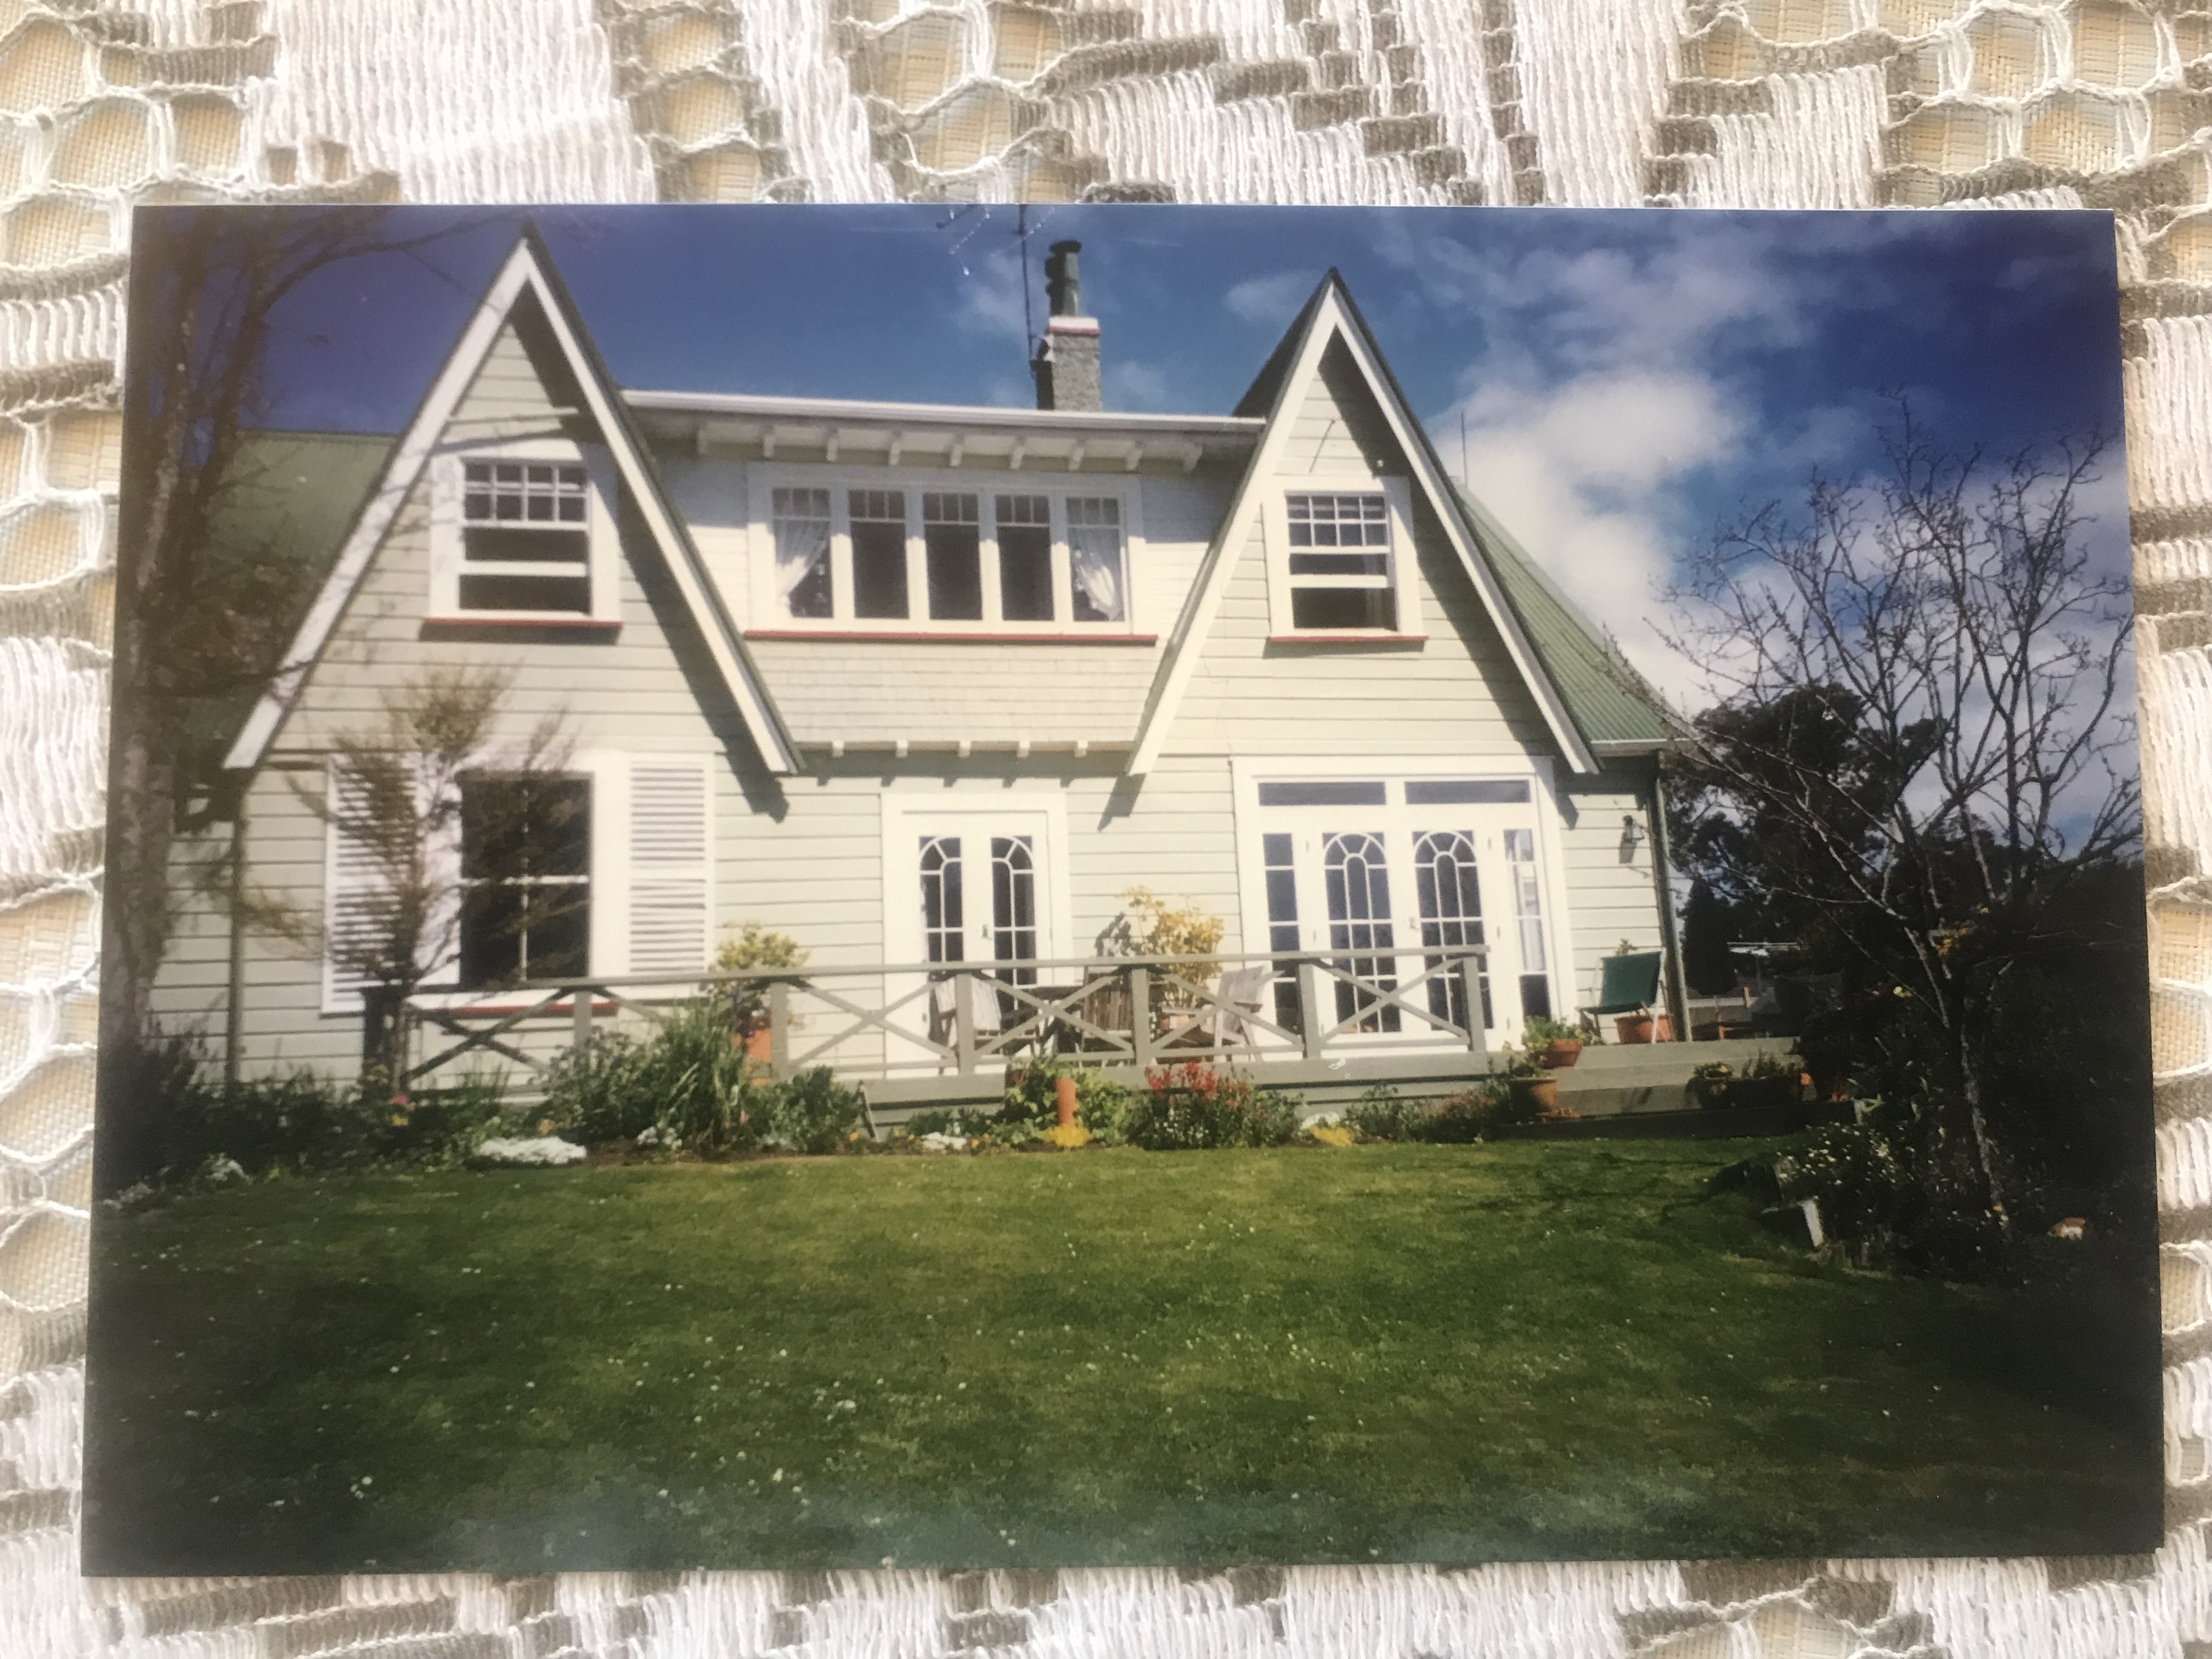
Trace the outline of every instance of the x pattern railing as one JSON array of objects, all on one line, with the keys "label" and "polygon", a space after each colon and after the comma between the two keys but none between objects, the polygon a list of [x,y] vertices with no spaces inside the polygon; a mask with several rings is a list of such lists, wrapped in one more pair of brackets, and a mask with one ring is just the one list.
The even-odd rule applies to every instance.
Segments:
[{"label": "x pattern railing", "polygon": [[[449,997],[417,997],[413,1007],[422,1025],[458,1040],[407,1068],[410,1083],[473,1054],[496,1054],[535,1073],[547,1069],[551,1057],[519,1044],[566,1015],[574,1044],[589,1043],[603,1015],[630,1012],[658,1024],[676,1006],[704,997],[754,995],[766,1003],[771,1070],[780,1077],[826,1063],[841,1071],[951,1071],[964,1076],[1018,1065],[1030,1056],[1065,1054],[1090,1063],[1148,1066],[1165,1061],[1324,1057],[1349,1040],[1375,1041],[1387,1009],[1397,1012],[1397,1041],[1447,1041],[1482,1054],[1482,948],[1437,946],[1400,954],[1368,951],[1355,955],[1287,952],[1048,959],[748,970],[684,978],[621,976],[531,982],[486,995],[483,1005],[454,1006]],[[883,1040],[880,1061],[854,1063],[855,1042],[874,1034]],[[1273,988],[1286,978],[1296,987],[1289,1019],[1279,1018]],[[890,988],[872,997],[849,982],[871,981]],[[1046,983],[1046,975],[1073,974],[1072,982]]]}]

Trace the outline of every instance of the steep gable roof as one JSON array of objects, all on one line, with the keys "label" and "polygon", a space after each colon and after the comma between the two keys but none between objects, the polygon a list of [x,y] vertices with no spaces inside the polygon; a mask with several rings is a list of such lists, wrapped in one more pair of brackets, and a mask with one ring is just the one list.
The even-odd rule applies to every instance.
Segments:
[{"label": "steep gable roof", "polygon": [[396,516],[503,326],[511,322],[556,383],[550,388],[589,412],[767,768],[786,776],[798,770],[797,751],[683,521],[668,502],[651,456],[534,229],[526,228],[395,447],[274,678],[234,742],[224,765],[248,770],[262,761]]},{"label": "steep gable roof", "polygon": [[1142,775],[1157,763],[1238,558],[1243,555],[1297,409],[1332,341],[1342,341],[1410,465],[1415,486],[1425,492],[1445,535],[1571,770],[1586,774],[1598,770],[1598,761],[1471,522],[1460,509],[1453,486],[1337,271],[1329,270],[1238,405],[1238,415],[1265,412],[1268,421],[1161,659],[1127,771]]}]

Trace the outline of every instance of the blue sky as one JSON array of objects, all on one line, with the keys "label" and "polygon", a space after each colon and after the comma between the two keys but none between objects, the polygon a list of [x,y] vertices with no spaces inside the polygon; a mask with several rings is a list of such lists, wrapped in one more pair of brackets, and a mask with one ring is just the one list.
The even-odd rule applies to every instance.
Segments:
[{"label": "blue sky", "polygon": [[[1325,269],[1340,269],[1438,450],[1577,598],[1652,671],[1663,668],[1650,629],[1654,592],[1679,555],[1746,507],[1796,492],[1814,466],[1846,477],[1871,465],[1884,392],[1907,392],[1922,417],[1952,441],[2002,452],[2037,439],[2121,425],[2111,221],[2102,214],[1984,212],[1829,214],[1095,207],[1030,210],[1027,276],[1040,325],[1044,246],[1064,236],[1081,240],[1085,307],[1101,319],[1109,407],[1218,412],[1231,407]],[[630,386],[1021,405],[1030,402],[1017,210],[890,206],[538,210],[533,213],[615,378]],[[270,417],[276,425],[391,431],[403,425],[514,232],[517,211],[407,208],[395,216],[410,230],[455,226],[419,259],[382,257],[337,266],[282,310]],[[2102,552],[2125,568],[2124,493],[2117,445],[2097,500]]]}]

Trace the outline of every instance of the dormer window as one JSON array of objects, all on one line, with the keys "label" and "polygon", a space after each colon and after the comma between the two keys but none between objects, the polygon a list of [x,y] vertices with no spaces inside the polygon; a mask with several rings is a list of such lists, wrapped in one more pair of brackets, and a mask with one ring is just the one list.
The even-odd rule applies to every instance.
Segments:
[{"label": "dormer window", "polygon": [[1270,575],[1277,636],[1403,638],[1415,623],[1408,613],[1414,603],[1399,578],[1411,546],[1404,480],[1362,480],[1360,486],[1287,490],[1272,513]]},{"label": "dormer window", "polygon": [[1122,493],[985,475],[971,489],[882,488],[775,482],[760,493],[768,509],[755,600],[757,622],[770,629],[811,623],[834,631],[919,633],[1125,634],[1130,620],[1128,502]]},{"label": "dormer window", "polygon": [[612,523],[595,470],[572,445],[535,443],[501,452],[476,452],[443,458],[434,477],[431,620],[563,624],[612,623],[619,616]]}]

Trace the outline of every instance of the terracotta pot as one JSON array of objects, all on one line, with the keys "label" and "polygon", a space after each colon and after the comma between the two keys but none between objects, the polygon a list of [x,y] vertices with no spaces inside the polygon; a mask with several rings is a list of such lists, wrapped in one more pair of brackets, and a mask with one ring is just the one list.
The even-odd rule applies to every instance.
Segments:
[{"label": "terracotta pot", "polygon": [[1075,1126],[1078,1103],[1076,1080],[1073,1077],[1062,1076],[1054,1079],[1055,1102],[1058,1126],[1064,1128]]},{"label": "terracotta pot", "polygon": [[1571,1068],[1577,1062],[1583,1044],[1579,1039],[1557,1038],[1550,1041],[1539,1056],[1539,1064],[1546,1068],[1553,1070]]},{"label": "terracotta pot", "polygon": [[1555,1079],[1545,1078],[1517,1078],[1510,1079],[1510,1086],[1516,1100],[1524,1106],[1532,1106],[1539,1114],[1553,1112],[1557,1107],[1557,1084]]},{"label": "terracotta pot", "polygon": [[747,1059],[766,1064],[773,1060],[773,1034],[771,1029],[764,1024],[750,1030],[744,1036],[744,1049]]},{"label": "terracotta pot", "polygon": [[1654,1018],[1647,1014],[1630,1014],[1615,1017],[1617,1040],[1622,1044],[1645,1044],[1654,1041]]}]

